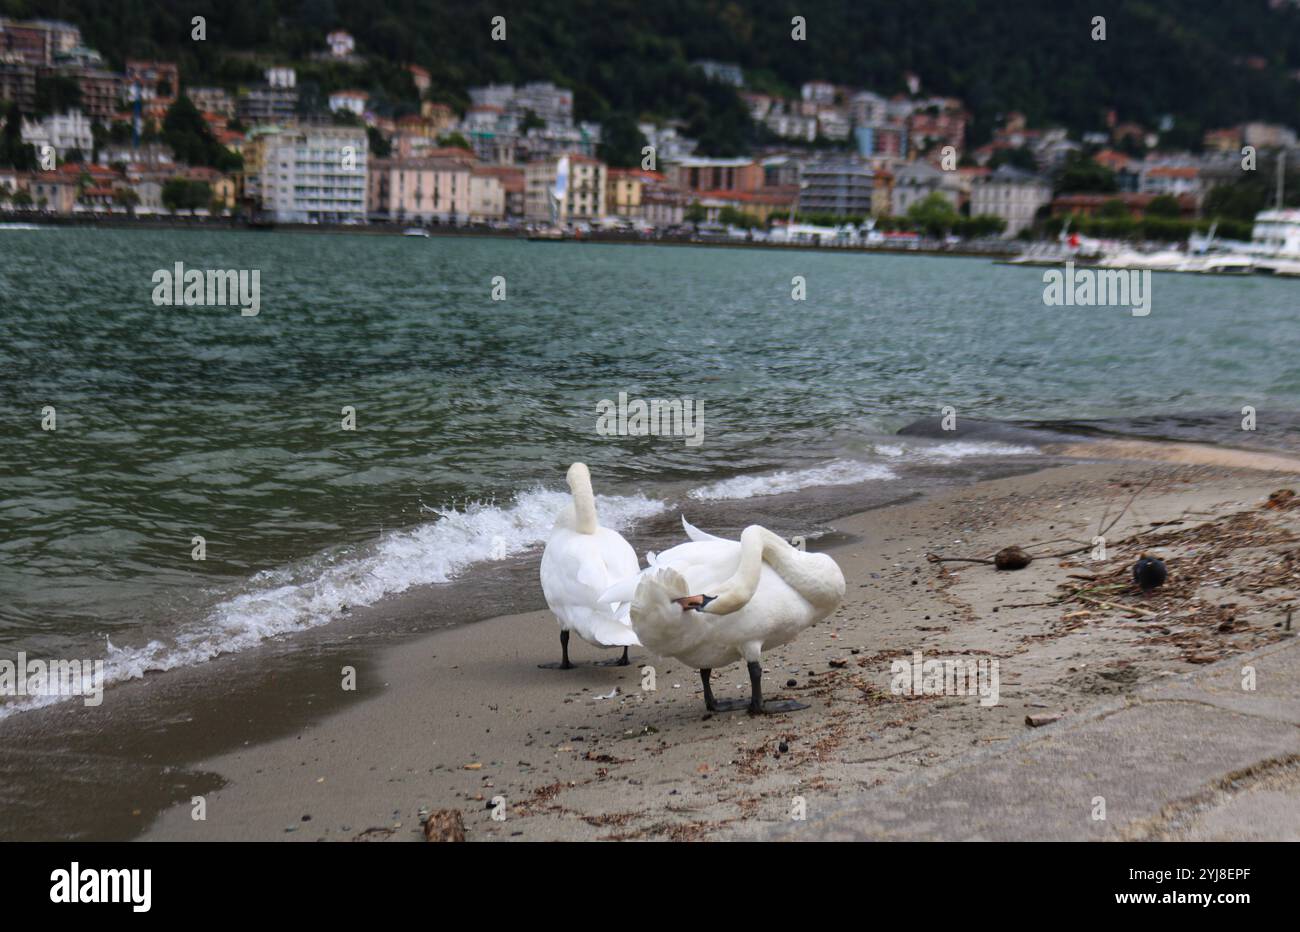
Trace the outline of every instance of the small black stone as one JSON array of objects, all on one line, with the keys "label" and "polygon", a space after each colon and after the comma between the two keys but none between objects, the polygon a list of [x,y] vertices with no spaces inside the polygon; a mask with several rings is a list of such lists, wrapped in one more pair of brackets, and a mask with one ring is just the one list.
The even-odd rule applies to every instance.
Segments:
[{"label": "small black stone", "polygon": [[781,741],[778,746],[778,751],[781,753],[787,753],[789,749],[787,742]]}]

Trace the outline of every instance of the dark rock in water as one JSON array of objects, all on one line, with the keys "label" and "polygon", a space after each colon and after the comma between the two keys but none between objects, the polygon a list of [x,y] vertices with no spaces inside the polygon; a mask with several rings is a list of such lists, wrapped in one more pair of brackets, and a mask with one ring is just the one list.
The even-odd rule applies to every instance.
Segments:
[{"label": "dark rock in water", "polygon": [[1035,446],[1047,443],[1082,439],[1080,435],[1043,426],[1030,426],[958,416],[950,429],[945,431],[942,417],[933,417],[917,420],[900,429],[897,433],[902,436],[921,437],[944,441],[956,439]]},{"label": "dark rock in water", "polygon": [[465,829],[462,815],[458,810],[450,809],[444,809],[432,812],[425,824],[424,831],[426,841],[433,842],[465,842]]},{"label": "dark rock in water", "polygon": [[994,557],[994,564],[997,570],[1017,570],[1025,568],[1032,562],[1032,558],[1018,546],[1010,546],[998,551]]},{"label": "dark rock in water", "polygon": [[1145,593],[1161,586],[1166,581],[1168,574],[1165,564],[1156,558],[1143,554],[1134,565],[1133,572],[1134,580]]}]

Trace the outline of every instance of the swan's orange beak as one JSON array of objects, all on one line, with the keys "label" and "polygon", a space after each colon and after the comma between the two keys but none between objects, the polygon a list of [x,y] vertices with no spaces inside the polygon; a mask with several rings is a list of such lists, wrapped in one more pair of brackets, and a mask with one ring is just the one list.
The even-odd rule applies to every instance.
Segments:
[{"label": "swan's orange beak", "polygon": [[704,608],[709,603],[713,601],[716,597],[704,595],[696,595],[681,598],[674,601],[682,607],[683,611],[692,610],[698,610]]}]

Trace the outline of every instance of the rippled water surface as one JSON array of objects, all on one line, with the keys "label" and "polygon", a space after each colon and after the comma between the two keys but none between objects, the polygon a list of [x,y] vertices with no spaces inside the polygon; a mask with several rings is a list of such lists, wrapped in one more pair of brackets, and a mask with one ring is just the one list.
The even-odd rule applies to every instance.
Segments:
[{"label": "rippled water surface", "polygon": [[[893,430],[951,404],[961,415],[1006,420],[1115,420],[1217,411],[1234,424],[1241,408],[1300,409],[1300,281],[1156,276],[1152,315],[1137,319],[1121,308],[1046,308],[1041,272],[978,260],[787,251],[537,243],[513,240],[226,232],[10,229],[0,237],[0,647],[40,652],[105,640],[135,646],[145,663],[184,662],[333,617],[342,605],[365,603],[415,583],[436,582],[544,539],[569,461],[590,462],[612,523],[630,524],[661,509],[667,488],[679,499],[740,498],[815,484],[893,480],[900,462],[1026,451],[901,445]],[[152,275],[180,261],[190,268],[260,269],[261,310],[154,306]],[[704,440],[597,435],[596,404],[623,392],[634,398],[690,399],[703,407]],[[795,275],[807,279],[807,301],[790,299]],[[492,301],[493,277],[504,276],[508,300]],[[57,430],[41,430],[45,406],[56,409]],[[196,535],[206,539],[206,561],[191,559]],[[356,430],[341,429],[345,406],[355,408]]]}]

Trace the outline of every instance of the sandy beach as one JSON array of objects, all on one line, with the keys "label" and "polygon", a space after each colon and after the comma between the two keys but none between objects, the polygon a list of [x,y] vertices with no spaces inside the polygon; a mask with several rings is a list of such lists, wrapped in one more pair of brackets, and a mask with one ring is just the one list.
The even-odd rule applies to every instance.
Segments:
[{"label": "sandy beach", "polygon": [[[940,491],[920,501],[865,512],[836,521],[828,542],[849,583],[845,600],[832,616],[764,659],[766,694],[811,703],[806,711],[763,717],[705,713],[697,672],[634,648],[629,668],[593,666],[607,655],[578,642],[571,672],[537,668],[558,656],[557,625],[545,610],[500,616],[357,654],[357,690],[332,698],[276,736],[195,760],[188,766],[206,800],[207,819],[195,821],[188,797],[167,809],[142,833],[144,839],[420,840],[422,812],[459,810],[468,840],[711,839],[746,837],[791,823],[793,799],[803,799],[809,819],[841,802],[1024,736],[1027,716],[1071,718],[1147,685],[1291,637],[1283,627],[1300,579],[1295,553],[1300,509],[1269,494],[1296,485],[1297,473],[1165,463],[1082,463]],[[978,695],[904,695],[891,690],[891,661],[912,661],[917,651],[925,658],[998,661],[998,703],[982,703]],[[1140,551],[1158,554],[1169,564],[1170,583],[1146,597],[1129,584],[1128,569]],[[980,563],[934,562],[926,554],[983,558],[1012,543],[1040,556],[1025,569],[1006,573]],[[742,666],[714,672],[719,697],[748,694]],[[1091,559],[1090,541],[1115,518],[1104,562]],[[335,675],[339,654],[321,656],[321,678]],[[645,667],[653,666],[656,690],[642,690]],[[1295,460],[1272,458],[1266,468],[1287,468]]]}]

